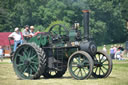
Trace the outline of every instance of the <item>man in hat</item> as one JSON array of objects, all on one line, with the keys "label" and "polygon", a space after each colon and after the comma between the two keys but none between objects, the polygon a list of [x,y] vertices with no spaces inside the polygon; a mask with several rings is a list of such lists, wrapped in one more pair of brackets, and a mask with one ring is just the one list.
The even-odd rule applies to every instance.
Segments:
[{"label": "man in hat", "polygon": [[30,34],[29,26],[27,25],[26,24],[25,28],[22,33],[25,40],[27,40],[32,37]]},{"label": "man in hat", "polygon": [[34,26],[30,26],[30,34],[33,38],[34,35],[35,37]]},{"label": "man in hat", "polygon": [[16,27],[14,32],[12,33],[7,37],[15,39],[14,40],[14,47],[13,52],[15,52],[18,45],[22,44],[23,42],[21,35],[19,31],[19,29],[20,28]]},{"label": "man in hat", "polygon": [[40,33],[42,32],[36,31],[38,32],[34,32],[34,28],[35,30],[34,26],[30,26],[30,33],[31,37],[33,37],[39,34]]}]

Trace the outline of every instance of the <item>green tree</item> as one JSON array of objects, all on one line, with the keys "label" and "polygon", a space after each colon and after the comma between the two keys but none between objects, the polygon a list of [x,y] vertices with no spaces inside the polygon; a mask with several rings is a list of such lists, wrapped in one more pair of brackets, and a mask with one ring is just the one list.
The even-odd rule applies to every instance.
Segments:
[{"label": "green tree", "polygon": [[119,6],[120,4],[121,12],[122,14],[124,19],[128,21],[128,0],[120,0]]},{"label": "green tree", "polygon": [[[58,21],[64,21],[64,22],[69,24],[70,26],[74,24],[75,22],[76,21],[80,23],[80,28],[83,28],[83,15],[82,10],[85,9],[90,11],[90,27],[91,31],[90,32],[98,44],[110,43],[123,42],[126,40],[127,33],[125,27],[125,20],[127,20],[128,18],[127,13],[128,15],[128,4],[127,6],[128,1],[126,0],[60,0],[62,1],[58,0],[6,0],[6,2],[2,0],[0,0],[0,30],[1,32],[6,31],[13,31],[15,27],[18,27],[23,28],[26,24],[30,25],[34,25],[37,29],[38,30],[45,30],[50,24],[50,23]],[[100,40],[99,38],[100,36]]]},{"label": "green tree", "polygon": [[[99,29],[103,31],[104,32],[102,32],[104,36],[98,35],[94,33],[92,34],[96,35],[94,37],[95,40],[99,40],[99,36],[101,40],[102,39],[101,41],[97,41],[97,43],[102,43],[100,42],[107,43],[111,43],[124,42],[126,37],[125,38],[126,32],[126,30],[124,26],[124,20],[122,19],[121,10],[119,8],[119,4],[115,4],[120,2],[118,1],[115,2],[114,0],[107,1],[97,0],[92,0],[94,1],[89,1],[90,4],[89,5],[91,12],[90,11],[91,15],[91,20],[92,18],[90,26],[93,29],[91,30],[95,30],[97,29],[98,32],[97,33],[101,34],[100,30],[99,32],[98,29]],[[100,26],[100,28],[96,28],[96,27]],[[103,25],[100,24],[102,23]]]}]

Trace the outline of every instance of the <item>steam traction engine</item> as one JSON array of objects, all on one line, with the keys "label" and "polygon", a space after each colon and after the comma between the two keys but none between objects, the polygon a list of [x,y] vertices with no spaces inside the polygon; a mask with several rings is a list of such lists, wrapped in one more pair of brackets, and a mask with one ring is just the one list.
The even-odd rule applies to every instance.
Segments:
[{"label": "steam traction engine", "polygon": [[108,77],[112,70],[112,61],[110,57],[105,53],[101,51],[97,51],[97,47],[93,41],[89,39],[89,13],[87,10],[83,10],[84,16],[84,38],[81,37],[81,31],[77,29],[75,29],[67,30],[65,26],[58,24],[54,25],[50,28],[48,32],[38,34],[38,35],[28,40],[28,42],[23,44],[19,46],[14,54],[13,59],[13,67],[16,74],[19,78],[24,79],[38,79],[42,75],[46,78],[59,78],[63,76],[68,68],[69,71],[72,77],[80,80],[89,78],[91,75],[96,78],[101,78]]}]

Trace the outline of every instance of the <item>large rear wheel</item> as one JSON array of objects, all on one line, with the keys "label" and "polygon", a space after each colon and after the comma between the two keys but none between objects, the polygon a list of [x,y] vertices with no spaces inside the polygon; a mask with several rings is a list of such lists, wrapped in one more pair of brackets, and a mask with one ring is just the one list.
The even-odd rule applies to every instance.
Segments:
[{"label": "large rear wheel", "polygon": [[79,80],[86,79],[90,77],[93,69],[93,61],[91,57],[87,52],[82,51],[78,51],[74,53],[70,56],[68,63],[68,68],[70,73],[72,77]]},{"label": "large rear wheel", "polygon": [[23,44],[17,48],[16,52],[14,53],[13,66],[15,72],[17,76],[21,79],[36,79],[40,78],[40,76],[43,72],[45,68],[46,63],[46,59],[44,51],[35,44],[33,43],[25,43]]}]

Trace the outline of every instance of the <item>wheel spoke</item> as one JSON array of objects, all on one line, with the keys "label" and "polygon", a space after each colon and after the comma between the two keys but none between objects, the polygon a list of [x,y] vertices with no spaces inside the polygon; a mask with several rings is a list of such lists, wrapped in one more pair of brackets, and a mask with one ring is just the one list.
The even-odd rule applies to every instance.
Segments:
[{"label": "wheel spoke", "polygon": [[99,66],[99,74],[100,76],[100,72],[101,68]]},{"label": "wheel spoke", "polygon": [[79,76],[80,70],[80,68],[77,74],[77,76]]},{"label": "wheel spoke", "polygon": [[23,72],[24,74],[26,72],[28,68],[25,68]]},{"label": "wheel spoke", "polygon": [[19,58],[21,59],[18,61],[21,61],[23,63],[25,59],[24,56]]},{"label": "wheel spoke", "polygon": [[16,56],[23,57],[23,55],[19,54]]},{"label": "wheel spoke", "polygon": [[84,68],[82,68],[85,74],[86,74],[86,72]]},{"label": "wheel spoke", "polygon": [[26,72],[25,71],[25,69],[27,69],[26,65],[22,67],[21,72],[22,73]]},{"label": "wheel spoke", "polygon": [[37,55],[36,54],[32,56],[31,59],[31,60],[35,59]]},{"label": "wheel spoke", "polygon": [[33,64],[38,65],[40,63],[32,61],[30,62]]},{"label": "wheel spoke", "polygon": [[100,56],[102,57],[100,60],[100,62],[103,60],[104,56]]},{"label": "wheel spoke", "polygon": [[108,66],[110,64],[104,64],[102,65],[107,65]]},{"label": "wheel spoke", "polygon": [[38,68],[35,64],[33,67],[34,67],[37,72]]},{"label": "wheel spoke", "polygon": [[99,60],[100,63],[100,54],[98,54]]},{"label": "wheel spoke", "polygon": [[32,52],[31,53],[31,48],[28,52],[28,57],[32,57],[30,56]]},{"label": "wheel spoke", "polygon": [[80,69],[81,76],[83,77],[82,70]]},{"label": "wheel spoke", "polygon": [[100,63],[103,63],[108,60],[106,59],[102,62]]},{"label": "wheel spoke", "polygon": [[84,67],[85,70],[89,71],[88,67]]},{"label": "wheel spoke", "polygon": [[29,56],[28,55],[27,49],[30,47],[27,47],[24,51],[24,53],[28,59]]},{"label": "wheel spoke", "polygon": [[19,65],[18,63],[17,68],[23,66],[25,64],[23,63],[20,64]]},{"label": "wheel spoke", "polygon": [[98,61],[97,56],[95,56],[95,60]]},{"label": "wheel spoke", "polygon": [[31,58],[34,54],[36,54],[34,50],[32,48],[31,50],[31,55],[30,53]]},{"label": "wheel spoke", "polygon": [[106,67],[102,66],[105,70],[108,70]]},{"label": "wheel spoke", "polygon": [[78,68],[78,66],[73,72],[75,73]]},{"label": "wheel spoke", "polygon": [[29,78],[30,76],[30,69],[28,67],[28,71],[27,69],[28,73],[27,77]]},{"label": "wheel spoke", "polygon": [[76,61],[72,61],[72,64],[78,64]]},{"label": "wheel spoke", "polygon": [[105,74],[102,68],[100,66],[101,72],[102,70],[103,76]]},{"label": "wheel spoke", "polygon": [[23,52],[24,57],[27,58],[27,56],[25,52]]},{"label": "wheel spoke", "polygon": [[72,67],[77,67],[77,65],[73,65],[72,63]]},{"label": "wheel spoke", "polygon": [[37,71],[34,67],[30,65],[31,69],[35,72]]},{"label": "wheel spoke", "polygon": [[78,62],[79,65],[80,63],[80,57],[76,58]]},{"label": "wheel spoke", "polygon": [[32,69],[29,69],[29,77],[31,77],[32,73]]},{"label": "wheel spoke", "polygon": [[95,74],[97,71],[98,67],[96,67]]},{"label": "wheel spoke", "polygon": [[23,56],[20,54],[16,55],[20,58],[19,63],[21,61],[23,63],[25,59],[25,56]]},{"label": "wheel spoke", "polygon": [[85,59],[82,63],[83,66],[84,63],[88,63],[86,64],[90,63],[86,60]]}]

